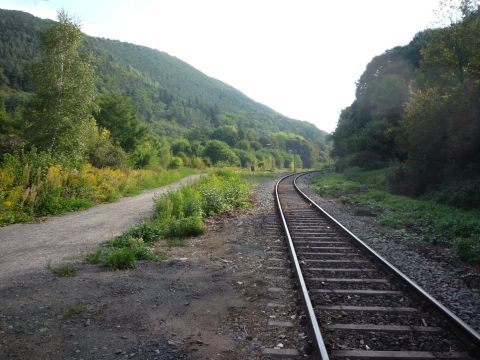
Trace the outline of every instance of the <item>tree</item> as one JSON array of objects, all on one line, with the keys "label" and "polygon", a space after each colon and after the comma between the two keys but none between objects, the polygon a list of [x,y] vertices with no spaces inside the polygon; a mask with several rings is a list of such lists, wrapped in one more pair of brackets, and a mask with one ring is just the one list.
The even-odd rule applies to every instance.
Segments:
[{"label": "tree", "polygon": [[110,131],[111,137],[126,151],[130,151],[134,149],[138,143],[140,143],[147,134],[147,129],[142,123],[141,119],[132,102],[128,97],[116,94],[103,95],[99,102],[100,106],[100,111],[96,116],[98,124],[106,128]]},{"label": "tree", "polygon": [[446,86],[451,86],[458,82],[462,83],[467,79],[471,77],[472,73],[479,75],[478,60],[480,49],[479,35],[480,27],[479,9],[474,0],[443,0],[440,2],[439,19],[440,24],[446,27],[432,33],[432,39],[422,51],[423,60],[422,63],[422,70],[431,76],[425,78],[427,85],[433,86],[437,85]]},{"label": "tree", "polygon": [[62,153],[76,160],[81,160],[88,146],[87,135],[89,130],[91,115],[94,105],[95,87],[93,69],[89,61],[88,55],[79,51],[83,36],[78,23],[63,10],[58,13],[58,22],[42,34],[40,38],[43,55],[40,60],[33,62],[31,69],[31,77],[35,95],[31,104],[28,116],[29,125],[28,132],[34,144],[41,149],[54,151]]},{"label": "tree", "polygon": [[222,141],[226,143],[230,146],[234,146],[238,138],[238,132],[236,127],[232,125],[223,125],[217,128],[216,128],[212,134],[213,139]]},{"label": "tree", "polygon": [[92,165],[99,168],[106,167],[110,167],[119,168],[127,166],[128,159],[127,155],[120,146],[114,144],[111,140],[109,131],[106,129],[98,128],[92,119],[93,122],[89,139],[89,144],[87,152],[88,160]]},{"label": "tree", "polygon": [[173,155],[178,155],[179,153],[183,153],[190,156],[192,153],[191,143],[186,139],[178,139],[172,143],[171,148]]},{"label": "tree", "polygon": [[239,149],[235,149],[234,151],[240,160],[240,163],[243,168],[255,168],[257,161],[255,154],[252,152]]},{"label": "tree", "polygon": [[211,162],[215,165],[221,162],[231,165],[240,165],[240,160],[233,150],[229,146],[229,145],[222,141],[216,140],[210,140],[206,145],[203,154],[204,157],[209,158]]}]

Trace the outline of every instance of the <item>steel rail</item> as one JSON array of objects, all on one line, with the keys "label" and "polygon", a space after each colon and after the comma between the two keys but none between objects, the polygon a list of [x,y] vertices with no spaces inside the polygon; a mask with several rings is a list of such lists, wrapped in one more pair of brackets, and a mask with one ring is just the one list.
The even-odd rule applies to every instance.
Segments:
[{"label": "steel rail", "polygon": [[424,290],[417,284],[379,254],[345,227],[322,208],[301,190],[299,188],[296,181],[301,177],[318,171],[311,171],[297,175],[294,180],[294,186],[297,192],[333,223],[350,238],[354,240],[364,251],[383,266],[401,282],[406,286],[407,290],[411,292],[416,296],[430,305],[434,311],[438,313],[447,320],[453,331],[463,342],[467,346],[467,350],[473,353],[478,353],[480,350],[480,334],[478,333],[446,307]]},{"label": "steel rail", "polygon": [[285,179],[296,174],[291,174],[281,178],[277,183],[275,187],[275,191],[276,203],[288,243],[288,249],[293,265],[296,279],[301,299],[307,318],[308,331],[309,331],[313,347],[313,357],[316,359],[329,360],[329,356],[327,352],[326,348],[317,320],[304,278],[301,270],[300,265],[287,224],[283,211],[279,196],[278,189],[279,184]]}]

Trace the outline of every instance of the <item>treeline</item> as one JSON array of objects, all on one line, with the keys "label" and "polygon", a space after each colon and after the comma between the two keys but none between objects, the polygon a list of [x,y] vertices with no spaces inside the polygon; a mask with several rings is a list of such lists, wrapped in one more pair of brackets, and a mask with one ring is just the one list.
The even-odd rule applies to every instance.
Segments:
[{"label": "treeline", "polygon": [[[327,159],[329,148],[324,133],[311,124],[286,118],[255,102],[231,87],[206,76],[182,61],[158,51],[117,41],[82,36],[77,50],[95,74],[93,102],[89,103],[90,125],[82,129],[85,141],[81,144],[70,142],[69,146],[78,149],[85,160],[98,167],[161,167],[165,168],[219,166],[225,165],[267,169],[297,167],[311,167]],[[42,86],[35,86],[30,62],[44,55],[45,43],[38,36],[54,26],[54,22],[41,20],[22,12],[0,10],[0,131],[1,137],[0,156],[34,146],[44,150],[46,144],[35,124],[43,123],[34,119],[31,105],[36,94],[42,91]],[[55,129],[52,123],[43,130]],[[57,122],[50,115],[47,121]],[[69,157],[80,155],[69,152]],[[35,114],[41,118],[46,114]],[[88,92],[84,89],[82,97]]]},{"label": "treeline", "polygon": [[370,62],[357,84],[355,101],[341,112],[339,122],[333,135],[334,143],[333,153],[337,160],[337,167],[342,170],[352,166],[366,169],[389,167],[389,185],[394,192],[426,197],[453,205],[471,208],[480,207],[480,11],[472,1],[463,1],[459,7],[452,10],[450,18],[461,15],[460,19],[443,28],[419,32],[407,46],[394,48],[375,58]]}]

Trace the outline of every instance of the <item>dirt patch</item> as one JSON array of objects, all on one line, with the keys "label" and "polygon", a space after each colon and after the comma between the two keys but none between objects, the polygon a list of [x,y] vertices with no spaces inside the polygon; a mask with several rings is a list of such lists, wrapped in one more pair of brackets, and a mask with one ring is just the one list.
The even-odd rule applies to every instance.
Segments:
[{"label": "dirt patch", "polygon": [[[256,205],[246,214],[236,214],[209,221],[207,235],[187,240],[187,246],[166,250],[169,260],[161,262],[140,262],[136,270],[111,272],[95,265],[77,264],[79,271],[75,277],[59,278],[47,271],[13,276],[0,281],[0,359],[257,359],[262,357],[262,348],[280,346],[297,348],[301,351],[307,346],[304,330],[300,325],[302,314],[297,310],[295,293],[290,279],[282,280],[286,293],[282,300],[286,306],[280,311],[267,309],[267,303],[273,300],[267,289],[273,280],[265,276],[270,242],[281,241],[281,230],[276,228],[272,191],[274,182],[270,181],[262,184],[256,190]],[[294,324],[293,328],[272,330],[266,323],[273,318],[281,320],[287,317]],[[268,234],[264,226],[269,223],[272,228]]]}]

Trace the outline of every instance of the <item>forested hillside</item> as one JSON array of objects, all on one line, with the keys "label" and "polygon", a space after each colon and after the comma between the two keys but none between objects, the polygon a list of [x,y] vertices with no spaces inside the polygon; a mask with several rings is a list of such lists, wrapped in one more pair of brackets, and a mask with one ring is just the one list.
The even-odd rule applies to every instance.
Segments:
[{"label": "forested hillside", "polygon": [[[126,159],[118,153],[125,152],[129,155],[127,161],[135,167],[154,165],[171,166],[209,164],[227,164],[247,167],[274,168],[290,167],[295,158],[297,166],[311,167],[328,157],[328,147],[325,142],[326,133],[306,122],[289,119],[254,101],[232,87],[205,75],[184,62],[165,53],[144,47],[112,40],[83,36],[80,50],[94,68],[96,89],[95,106],[90,110],[98,128],[108,130],[112,145],[120,147],[105,161],[97,154],[90,154],[90,162],[97,166],[117,166]],[[39,34],[52,27],[56,22],[36,18],[29,14],[17,11],[0,10],[0,133],[3,141],[0,150],[1,154],[15,151],[20,147],[32,145],[28,136],[29,120],[25,113],[34,88],[29,71],[32,60],[41,58],[42,52]]]},{"label": "forested hillside", "polygon": [[473,2],[465,1],[460,9],[454,9],[462,17],[443,28],[419,32],[408,45],[394,48],[372,59],[357,83],[356,100],[341,113],[338,125],[334,133],[334,152],[339,170],[357,166],[364,169],[388,168],[388,180],[390,188],[395,192],[426,197],[453,205],[471,208],[480,206],[480,12]]}]

